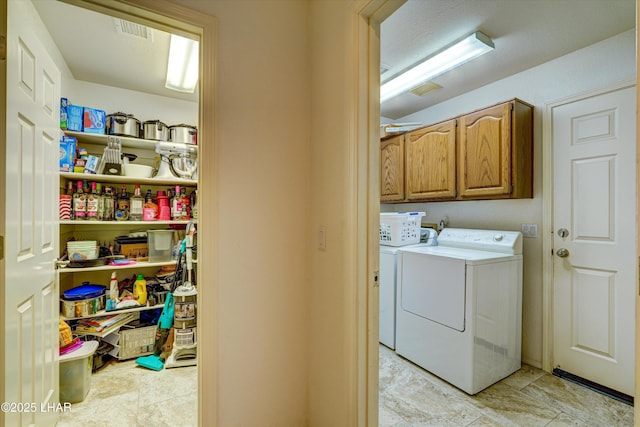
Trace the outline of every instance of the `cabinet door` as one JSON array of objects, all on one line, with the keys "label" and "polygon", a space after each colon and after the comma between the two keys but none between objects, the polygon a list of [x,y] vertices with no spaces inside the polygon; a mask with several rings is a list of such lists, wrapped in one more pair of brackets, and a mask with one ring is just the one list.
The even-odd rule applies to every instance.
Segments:
[{"label": "cabinet door", "polygon": [[405,143],[403,134],[381,141],[380,164],[380,202],[400,201],[404,200],[405,195],[404,190],[404,169]]},{"label": "cabinet door", "polygon": [[512,191],[511,162],[512,157],[511,144],[511,102],[509,102],[471,113],[460,118],[459,131],[459,170],[458,174],[460,198],[485,198],[508,197]]},{"label": "cabinet door", "polygon": [[416,130],[408,133],[405,140],[407,153],[407,200],[434,200],[453,199],[456,195],[456,120],[454,119]]}]

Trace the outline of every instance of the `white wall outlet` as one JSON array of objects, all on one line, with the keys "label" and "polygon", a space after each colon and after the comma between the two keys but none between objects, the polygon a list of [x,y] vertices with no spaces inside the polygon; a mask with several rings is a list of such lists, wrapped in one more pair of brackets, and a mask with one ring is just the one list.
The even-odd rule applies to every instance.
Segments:
[{"label": "white wall outlet", "polygon": [[523,237],[532,238],[536,238],[537,236],[537,224],[521,224],[521,231],[523,235]]}]

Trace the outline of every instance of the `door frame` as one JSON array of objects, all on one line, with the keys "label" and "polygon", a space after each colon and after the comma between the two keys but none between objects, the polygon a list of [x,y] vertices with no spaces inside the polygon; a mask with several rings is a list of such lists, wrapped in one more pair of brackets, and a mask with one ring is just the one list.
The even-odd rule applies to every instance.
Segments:
[{"label": "door frame", "polygon": [[[199,139],[207,143],[199,145],[200,157],[198,187],[206,186],[208,191],[199,195],[199,239],[210,243],[199,248],[200,256],[211,261],[201,265],[197,272],[198,278],[207,277],[208,286],[198,292],[203,305],[216,307],[218,287],[217,266],[217,245],[214,237],[217,233],[218,223],[215,209],[218,190],[216,177],[217,161],[215,98],[216,75],[215,64],[215,53],[217,49],[217,21],[214,17],[162,0],[61,0],[70,4],[154,27],[186,36],[195,35],[200,38],[199,123]],[[198,328],[198,350],[201,360],[208,360],[212,363],[200,363],[198,369],[198,402],[203,402],[203,396],[207,396],[207,405],[198,404],[198,425],[217,426],[218,401],[217,394],[217,331],[215,310],[198,311],[198,323],[208,324],[206,341],[202,329]],[[7,11],[7,0],[0,0],[0,36],[6,37]],[[5,236],[5,196],[3,192],[0,196],[0,236]],[[0,292],[3,296],[6,289],[4,256],[0,256]],[[0,327],[0,369],[4,370],[4,329]],[[6,83],[6,56],[1,56],[0,61],[0,78]],[[0,162],[0,188],[4,188],[6,172],[4,162]],[[0,89],[0,103],[6,105],[6,84]],[[0,132],[6,133],[6,114],[0,117]],[[6,138],[0,138],[0,153],[6,149]],[[4,317],[4,304],[0,304],[0,315]],[[0,416],[0,427],[4,427],[4,417]],[[0,387],[0,397],[4,398],[4,390]]]},{"label": "door frame", "polygon": [[[543,186],[542,250],[543,255],[542,262],[543,267],[542,310],[542,369],[550,373],[554,367],[553,353],[554,330],[553,307],[553,294],[554,290],[553,275],[553,257],[552,253],[554,240],[553,207],[554,188],[553,181],[553,131],[552,114],[554,108],[569,103],[635,86],[637,81],[627,80],[600,88],[579,93],[545,104],[543,123],[542,156],[543,168],[542,172]],[[638,358],[636,349],[636,372],[638,368]],[[636,284],[638,273],[638,266],[636,262]],[[636,161],[636,179],[638,176],[638,166]],[[638,312],[638,304],[636,304],[636,312]],[[636,321],[636,335],[638,330]],[[635,144],[638,145],[638,138]]]},{"label": "door frame", "polygon": [[[4,155],[6,148],[6,104],[7,100],[6,93],[7,72],[6,47],[0,59],[0,80],[2,83],[0,89],[0,102],[3,107],[4,114],[0,114],[0,136],[0,153],[3,153],[3,161],[0,161],[0,189],[6,189],[6,163]],[[6,319],[6,310],[4,300],[6,290],[4,249],[5,245],[4,238],[6,234],[6,198],[5,191],[0,191],[0,296],[2,296],[2,303],[0,303],[0,319]],[[8,17],[7,12],[8,0],[0,0],[0,34],[6,46],[7,22]],[[5,348],[6,332],[4,327],[0,327],[0,377],[5,378],[4,372],[5,362]],[[0,387],[0,398],[3,403],[7,401],[4,387]],[[4,415],[0,414],[0,427],[5,427],[5,422]]]},{"label": "door frame", "polygon": [[350,79],[354,85],[352,103],[347,110],[353,113],[352,147],[354,154],[350,169],[352,182],[351,189],[355,202],[352,219],[355,233],[355,258],[348,264],[353,278],[357,308],[353,333],[356,341],[354,360],[356,367],[355,397],[357,406],[354,410],[358,426],[378,426],[379,376],[379,252],[380,170],[379,130],[380,112],[380,72],[380,23],[404,4],[407,0],[358,0],[351,9],[354,29],[353,52],[354,57],[350,63]]}]

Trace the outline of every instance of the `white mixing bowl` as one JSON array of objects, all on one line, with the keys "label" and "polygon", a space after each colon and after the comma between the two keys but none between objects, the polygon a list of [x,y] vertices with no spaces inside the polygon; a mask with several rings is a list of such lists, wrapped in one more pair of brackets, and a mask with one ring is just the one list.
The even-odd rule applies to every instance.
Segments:
[{"label": "white mixing bowl", "polygon": [[137,164],[127,163],[123,164],[124,172],[125,176],[144,178],[150,178],[153,173],[153,168],[150,166]]}]

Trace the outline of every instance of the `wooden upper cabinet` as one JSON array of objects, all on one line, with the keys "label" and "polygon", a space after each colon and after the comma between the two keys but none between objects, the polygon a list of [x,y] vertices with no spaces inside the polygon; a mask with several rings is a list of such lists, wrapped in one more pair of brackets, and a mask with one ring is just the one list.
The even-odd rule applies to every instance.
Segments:
[{"label": "wooden upper cabinet", "polygon": [[533,163],[532,143],[533,137],[533,107],[516,99],[511,101],[461,116],[458,128],[458,186],[460,199],[521,198],[533,197],[532,167]]},{"label": "wooden upper cabinet", "polygon": [[407,200],[439,200],[454,199],[456,195],[456,119],[447,121],[415,130],[407,133],[405,139],[407,158],[407,167],[406,196]]},{"label": "wooden upper cabinet", "polygon": [[380,202],[402,201],[405,197],[404,185],[405,173],[404,165],[405,157],[405,135],[404,134],[389,138],[381,141],[380,162]]}]

